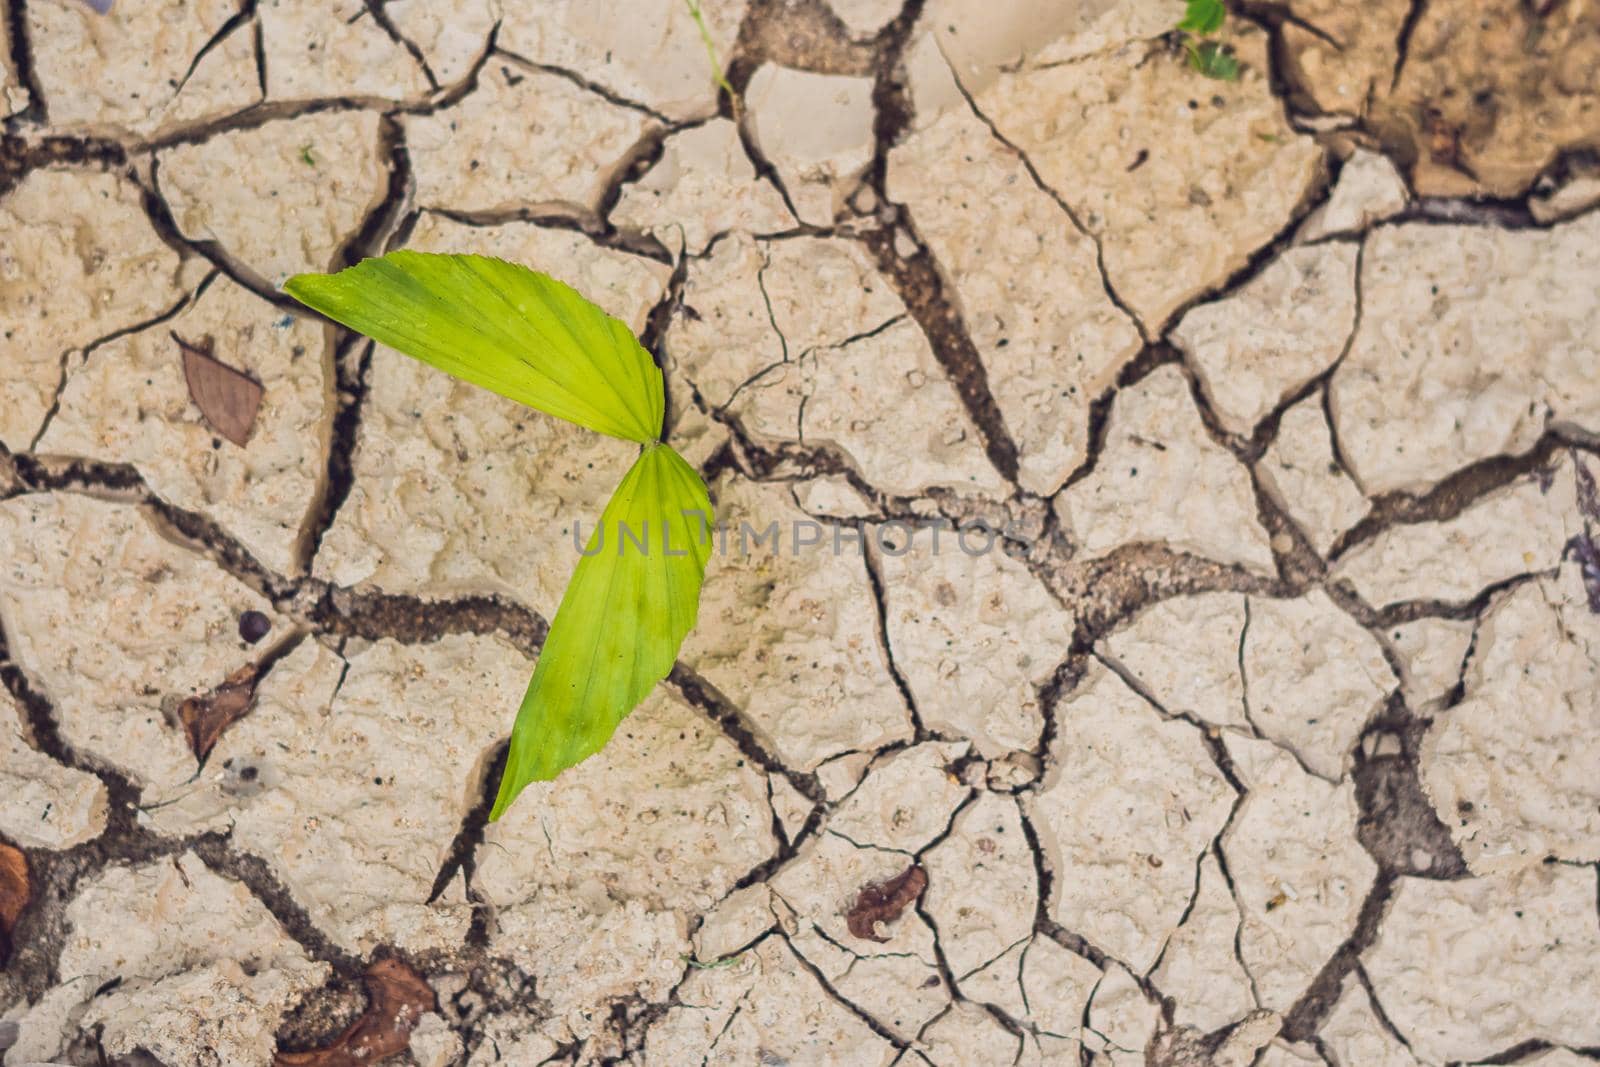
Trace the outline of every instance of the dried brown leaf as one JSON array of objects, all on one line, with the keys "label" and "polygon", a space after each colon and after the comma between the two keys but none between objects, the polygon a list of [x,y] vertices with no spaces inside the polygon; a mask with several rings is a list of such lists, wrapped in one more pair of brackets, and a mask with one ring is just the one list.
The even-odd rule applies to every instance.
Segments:
[{"label": "dried brown leaf", "polygon": [[29,902],[31,891],[27,861],[25,855],[18,849],[0,840],[0,965],[4,965],[10,956],[11,944],[10,936],[16,922]]},{"label": "dried brown leaf", "polygon": [[247,375],[217,360],[211,353],[212,342],[208,336],[197,344],[184,341],[174,331],[171,336],[182,352],[185,377],[191,397],[207,421],[220,435],[242,448],[251,434],[264,392],[263,387]]},{"label": "dried brown leaf", "polygon": [[247,664],[231,674],[218,686],[208,693],[187,698],[178,707],[177,715],[196,757],[204,760],[227,727],[245,716],[252,708],[259,675],[258,664]]},{"label": "dried brown leaf", "polygon": [[1600,526],[1600,489],[1578,453],[1574,450],[1572,457],[1574,462],[1580,514],[1583,520],[1583,529],[1568,542],[1565,553],[1578,560],[1589,607],[1592,613],[1600,614],[1600,548],[1590,522]]},{"label": "dried brown leaf", "polygon": [[1600,490],[1593,475],[1588,469],[1579,453],[1573,451],[1572,456],[1575,467],[1576,485],[1580,512],[1585,520],[1600,524]]},{"label": "dried brown leaf", "polygon": [[1574,536],[1566,545],[1566,552],[1578,561],[1589,607],[1592,613],[1600,615],[1600,545],[1585,532]]},{"label": "dried brown leaf", "polygon": [[374,961],[365,974],[369,1002],[365,1012],[330,1044],[321,1049],[302,1052],[278,1052],[273,1067],[366,1067],[407,1049],[411,1032],[421,1015],[434,1009],[437,1001],[431,987],[404,961],[393,957]]},{"label": "dried brown leaf", "polygon": [[868,884],[861,889],[847,915],[847,926],[853,936],[882,943],[890,939],[877,933],[877,923],[892,923],[917,899],[926,887],[928,880],[926,872],[914,863],[900,874],[883,882]]}]

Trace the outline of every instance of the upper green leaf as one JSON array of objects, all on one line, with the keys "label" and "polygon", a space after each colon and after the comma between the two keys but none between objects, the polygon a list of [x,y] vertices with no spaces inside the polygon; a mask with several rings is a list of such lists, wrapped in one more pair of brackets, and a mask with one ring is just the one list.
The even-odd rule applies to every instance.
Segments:
[{"label": "upper green leaf", "polygon": [[1186,32],[1198,35],[1209,35],[1219,30],[1225,21],[1226,9],[1223,0],[1187,0],[1185,15],[1176,28]]},{"label": "upper green leaf", "polygon": [[668,445],[649,445],[627,473],[607,505],[566,590],[549,631],[515,723],[506,764],[490,819],[497,819],[530,781],[547,780],[601,749],[623,719],[672,668],[682,642],[695,623],[705,567],[711,551],[712,507],[700,476]]},{"label": "upper green leaf", "polygon": [[431,254],[401,250],[333,274],[301,274],[283,286],[290,295],[332,319],[437,368],[539,410],[605,434],[642,443],[656,440],[662,429],[664,407],[662,375],[628,327],[555,278],[506,261],[481,256]]}]

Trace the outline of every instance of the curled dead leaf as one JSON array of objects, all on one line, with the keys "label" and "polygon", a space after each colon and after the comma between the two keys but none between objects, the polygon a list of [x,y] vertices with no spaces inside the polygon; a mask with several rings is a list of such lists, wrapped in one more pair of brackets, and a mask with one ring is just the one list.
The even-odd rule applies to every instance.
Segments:
[{"label": "curled dead leaf", "polygon": [[1593,475],[1577,451],[1573,450],[1571,454],[1574,463],[1578,500],[1580,512],[1585,520],[1600,524],[1600,490]]},{"label": "curled dead leaf", "polygon": [[11,948],[11,933],[16,922],[27,905],[31,894],[28,866],[25,855],[18,849],[0,840],[0,967],[9,959]]},{"label": "curled dead leaf", "polygon": [[202,760],[207,756],[226,728],[246,715],[253,705],[260,670],[258,664],[247,664],[231,674],[218,686],[208,693],[187,698],[178,707],[177,715],[196,757]]},{"label": "curled dead leaf", "polygon": [[914,863],[898,876],[879,883],[870,883],[862,888],[847,914],[847,926],[853,937],[885,943],[889,938],[878,933],[877,924],[893,922],[916,900],[927,886],[928,880],[926,872]]},{"label": "curled dead leaf", "polygon": [[190,396],[208,422],[219,434],[241,448],[245,445],[253,428],[264,391],[262,386],[247,375],[217,360],[212,354],[212,339],[206,336],[198,343],[187,342],[172,331],[171,336],[182,352],[184,372]]},{"label": "curled dead leaf", "polygon": [[432,988],[407,964],[398,958],[379,959],[369,966],[365,978],[368,994],[368,1006],[363,1015],[324,1048],[301,1052],[278,1052],[273,1067],[365,1067],[402,1052],[407,1048],[412,1030],[422,1015],[435,1009],[436,1001]]},{"label": "curled dead leaf", "polygon": [[1582,530],[1569,541],[1565,550],[1566,555],[1578,561],[1589,607],[1592,613],[1600,614],[1600,545],[1597,541],[1595,530],[1600,528],[1600,490],[1593,475],[1575,450],[1571,455],[1574,461],[1580,515],[1582,520]]}]

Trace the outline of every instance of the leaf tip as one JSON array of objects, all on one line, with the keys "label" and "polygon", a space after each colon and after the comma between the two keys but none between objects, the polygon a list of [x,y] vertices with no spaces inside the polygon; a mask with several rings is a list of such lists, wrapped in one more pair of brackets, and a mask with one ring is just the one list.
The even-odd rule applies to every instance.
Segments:
[{"label": "leaf tip", "polygon": [[509,755],[506,764],[501,773],[496,795],[487,819],[489,823],[497,822],[515,801],[530,780],[514,766],[514,756]]},{"label": "leaf tip", "polygon": [[292,276],[283,282],[280,290],[302,303],[306,303],[306,295],[315,285],[315,280],[322,276],[314,273],[300,273]]}]

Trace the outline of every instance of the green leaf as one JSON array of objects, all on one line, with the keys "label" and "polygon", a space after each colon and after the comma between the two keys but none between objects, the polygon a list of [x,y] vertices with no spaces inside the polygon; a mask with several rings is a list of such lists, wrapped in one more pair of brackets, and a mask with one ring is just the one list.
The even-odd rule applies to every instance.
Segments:
[{"label": "green leaf", "polygon": [[1185,15],[1175,28],[1189,33],[1203,36],[1217,32],[1225,22],[1226,10],[1223,0],[1187,0]]},{"label": "green leaf", "polygon": [[577,566],[552,623],[518,714],[491,819],[497,819],[531,781],[548,780],[601,749],[627,714],[670,672],[684,638],[694,626],[706,563],[711,551],[712,510],[706,488],[695,470],[666,445],[647,445],[611,498]]},{"label": "green leaf", "polygon": [[1230,82],[1238,80],[1240,72],[1240,66],[1236,57],[1217,42],[1207,41],[1188,48],[1189,64],[1197,71],[1207,77]]},{"label": "green leaf", "polygon": [[656,441],[662,426],[664,406],[662,374],[627,327],[557,279],[511,263],[483,256],[430,254],[401,250],[333,274],[301,274],[283,286],[291,296],[332,319],[441,370],[539,410],[605,434],[642,443]]}]

